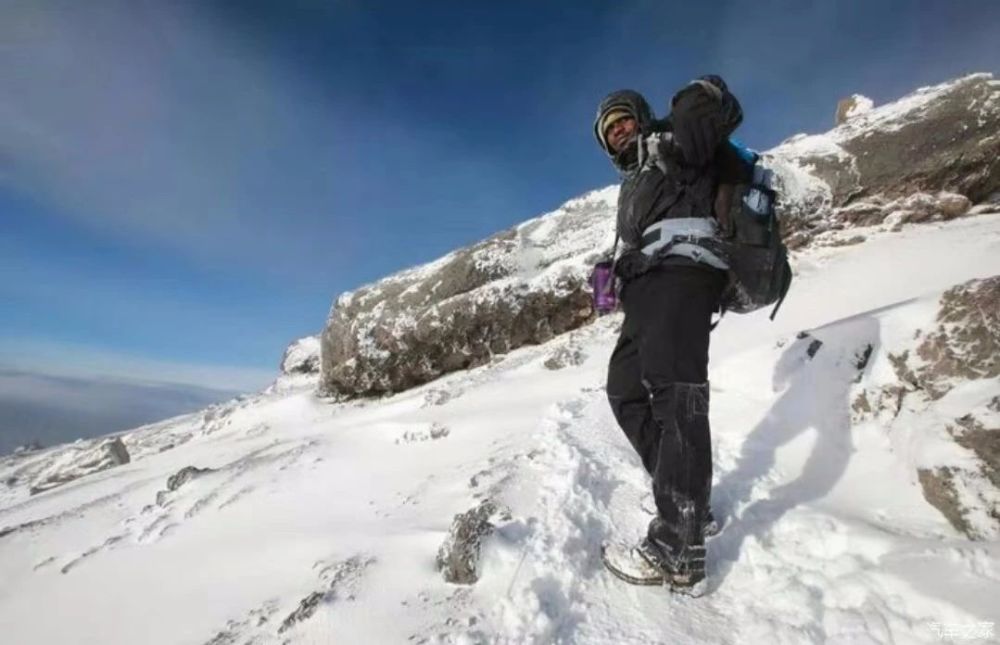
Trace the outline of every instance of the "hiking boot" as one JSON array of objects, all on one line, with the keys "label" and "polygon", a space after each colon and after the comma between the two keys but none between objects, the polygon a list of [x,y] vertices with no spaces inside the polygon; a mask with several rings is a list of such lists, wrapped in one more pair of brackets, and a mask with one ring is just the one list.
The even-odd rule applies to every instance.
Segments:
[{"label": "hiking boot", "polygon": [[672,547],[660,541],[645,537],[636,548],[637,553],[652,566],[664,572],[664,583],[669,585],[672,590],[695,595],[701,595],[704,585],[702,584],[706,578],[705,549],[704,545],[691,545],[681,548]]}]

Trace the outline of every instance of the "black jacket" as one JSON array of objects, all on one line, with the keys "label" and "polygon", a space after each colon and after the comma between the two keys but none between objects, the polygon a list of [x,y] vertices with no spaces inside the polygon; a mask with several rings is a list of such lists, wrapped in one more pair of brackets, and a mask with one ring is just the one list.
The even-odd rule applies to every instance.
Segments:
[{"label": "black jacket", "polygon": [[712,159],[700,166],[689,165],[679,141],[689,140],[688,133],[678,131],[677,127],[692,127],[690,119],[677,119],[678,98],[689,92],[703,92],[713,100],[704,102],[709,111],[707,117],[718,125],[710,130],[714,139],[710,145],[716,148],[723,143],[742,120],[742,109],[719,76],[707,76],[697,80],[677,94],[672,101],[674,109],[667,119],[660,121],[640,119],[640,136],[637,141],[635,154],[613,159],[624,175],[618,200],[617,231],[625,247],[623,255],[640,251],[643,231],[659,220],[670,218],[712,217],[718,178],[717,164]]}]

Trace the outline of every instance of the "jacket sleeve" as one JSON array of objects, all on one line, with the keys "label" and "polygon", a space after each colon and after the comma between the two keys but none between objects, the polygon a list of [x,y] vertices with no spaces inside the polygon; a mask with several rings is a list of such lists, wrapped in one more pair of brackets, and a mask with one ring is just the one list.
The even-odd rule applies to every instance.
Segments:
[{"label": "jacket sleeve", "polygon": [[691,87],[696,86],[717,97],[726,139],[742,123],[743,113],[740,103],[730,91],[722,78],[716,75],[705,75],[695,80],[675,96],[672,103],[676,102],[681,93]]},{"label": "jacket sleeve", "polygon": [[729,137],[742,121],[742,109],[738,101],[729,91],[724,81],[718,76],[711,75],[698,78],[676,93],[671,101],[670,126],[690,165],[701,166],[712,158],[714,150]]}]

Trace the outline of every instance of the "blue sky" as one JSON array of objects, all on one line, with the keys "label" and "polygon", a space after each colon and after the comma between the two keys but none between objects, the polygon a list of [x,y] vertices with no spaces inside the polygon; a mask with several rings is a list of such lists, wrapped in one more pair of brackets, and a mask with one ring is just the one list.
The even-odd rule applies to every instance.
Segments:
[{"label": "blue sky", "polygon": [[904,2],[500,2],[104,2],[6,0],[0,11],[0,368],[233,390],[254,388],[267,382],[289,340],[319,331],[336,294],[488,236],[616,179],[590,136],[594,106],[606,92],[626,86],[644,91],[659,114],[674,90],[701,73],[721,73],[745,106],[741,139],[764,149],[797,132],[829,129],[837,99],[858,91],[881,103],[923,86],[975,71],[997,72],[1000,59],[1000,3],[991,0]]}]

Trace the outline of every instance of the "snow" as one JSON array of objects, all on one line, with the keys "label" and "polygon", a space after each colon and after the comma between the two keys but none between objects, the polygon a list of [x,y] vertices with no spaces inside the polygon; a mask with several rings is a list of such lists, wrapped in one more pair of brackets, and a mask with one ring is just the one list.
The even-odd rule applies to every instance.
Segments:
[{"label": "snow", "polygon": [[[932,320],[940,291],[968,279],[1000,274],[1000,214],[863,233],[869,238],[859,246],[811,249],[795,256],[796,282],[775,323],[765,313],[726,317],[713,338],[711,374],[716,475],[712,504],[726,526],[709,544],[710,590],[701,600],[673,596],[661,589],[629,587],[602,571],[598,546],[609,537],[638,536],[647,518],[637,510],[647,479],[603,399],[605,368],[621,318],[616,314],[540,346],[523,348],[484,365],[381,400],[333,403],[315,395],[316,376],[298,375],[257,395],[121,435],[133,461],[29,497],[26,480],[68,455],[66,446],[5,458],[0,467],[0,498],[0,633],[8,643],[268,643],[272,642],[577,643],[937,643],[944,628],[981,629],[1000,618],[1000,540],[968,541],[923,499],[914,471],[919,464],[962,463],[969,455],[941,436],[941,423],[1000,393],[1000,383],[970,381],[928,407],[913,401],[895,420],[876,416],[852,425],[850,404],[860,391],[878,389],[894,377],[885,352],[913,345],[914,330]],[[512,511],[485,545],[478,584],[467,588],[445,584],[433,563],[453,517],[493,497]],[[521,239],[540,246],[552,263],[533,279],[550,280],[579,259],[562,247],[558,212],[523,225]],[[597,212],[613,204],[614,192],[605,189],[563,207]],[[188,466],[211,469],[167,493],[167,478]],[[584,357],[559,370],[545,369],[546,359],[571,350]],[[609,228],[597,219],[591,230],[572,233],[608,242]],[[875,349],[859,375],[856,358],[868,344]],[[810,360],[806,349],[816,339],[824,343]]]}]

